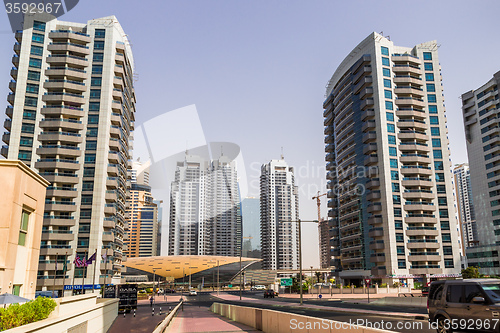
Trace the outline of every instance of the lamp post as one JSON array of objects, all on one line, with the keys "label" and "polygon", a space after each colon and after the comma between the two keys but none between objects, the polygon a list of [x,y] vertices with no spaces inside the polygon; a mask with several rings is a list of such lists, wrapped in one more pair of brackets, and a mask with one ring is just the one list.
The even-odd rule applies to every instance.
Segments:
[{"label": "lamp post", "polygon": [[319,223],[319,221],[317,220],[307,220],[309,221],[299,219],[298,220],[292,221],[281,221],[279,222],[286,223],[298,223],[299,243],[299,276],[300,274],[299,280],[300,300],[300,304],[302,307],[303,303],[303,299],[302,280],[302,257],[301,236],[301,224],[304,223]]},{"label": "lamp post", "polygon": [[153,306],[155,302],[154,303],[155,299],[155,273],[156,269],[153,269],[154,274],[153,277],[153,296],[152,294],[153,300]]}]

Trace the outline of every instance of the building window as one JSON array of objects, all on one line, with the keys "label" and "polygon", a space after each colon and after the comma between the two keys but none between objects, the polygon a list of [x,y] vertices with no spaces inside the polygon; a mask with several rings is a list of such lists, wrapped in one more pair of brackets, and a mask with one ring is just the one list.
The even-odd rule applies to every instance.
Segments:
[{"label": "building window", "polygon": [[393,213],[394,213],[394,217],[400,217],[401,219],[402,215],[402,211],[401,208],[394,208]]},{"label": "building window", "polygon": [[390,144],[394,144],[395,146],[396,142],[396,137],[393,135],[388,135],[388,143]]},{"label": "building window", "polygon": [[20,160],[27,161],[31,161],[31,152],[27,151],[24,151],[20,150],[18,154],[18,159]]},{"label": "building window", "polygon": [[392,170],[391,171],[391,180],[399,180],[399,175],[398,171]]},{"label": "building window", "polygon": [[454,268],[454,263],[452,259],[446,259],[444,260],[445,268]]},{"label": "building window", "polygon": [[453,255],[452,247],[450,246],[443,246],[443,254],[446,255]]},{"label": "building window", "polygon": [[386,113],[387,121],[392,121],[393,123],[394,119],[394,114],[390,112],[388,112]]},{"label": "building window", "polygon": [[439,113],[437,111],[437,106],[435,105],[429,105],[428,107],[429,109],[429,113],[431,114],[435,114]]},{"label": "building window", "polygon": [[94,53],[93,56],[93,62],[103,62],[103,60],[104,54],[102,53]]},{"label": "building window", "polygon": [[33,33],[32,36],[32,40],[33,42],[42,43],[44,42],[44,35],[35,33]]},{"label": "building window", "polygon": [[431,135],[434,136],[440,136],[440,132],[439,127],[431,127]]},{"label": "building window", "polygon": [[443,194],[446,193],[446,189],[445,185],[436,185],[437,193]]},{"label": "building window", "polygon": [[95,29],[95,38],[105,38],[105,29]]},{"label": "building window", "polygon": [[383,79],[385,89],[386,88],[391,88],[391,80],[387,79]]},{"label": "building window", "polygon": [[400,191],[400,187],[399,183],[392,183],[392,192],[399,193]]},{"label": "building window", "polygon": [[433,63],[429,62],[425,62],[424,65],[425,72],[426,71],[433,71]]},{"label": "building window", "polygon": [[397,254],[400,255],[405,255],[405,250],[404,246],[397,246]]},{"label": "building window", "polygon": [[22,212],[20,227],[19,237],[18,241],[18,245],[25,246],[28,230],[30,213],[24,210]]},{"label": "building window", "polygon": [[385,108],[388,110],[393,110],[393,102],[389,101],[385,101]]},{"label": "building window", "polygon": [[98,102],[90,102],[89,105],[89,111],[99,111],[100,109],[100,103]]},{"label": "building window", "polygon": [[442,151],[440,150],[433,150],[433,155],[434,159],[440,159],[444,158],[442,156]]},{"label": "building window", "polygon": [[102,74],[103,70],[103,66],[101,65],[93,65],[92,68],[92,74]]},{"label": "building window", "polygon": [[390,167],[393,168],[398,168],[398,164],[397,159],[390,159]]},{"label": "building window", "polygon": [[392,156],[397,156],[397,151],[396,147],[389,147],[389,155]]},{"label": "building window", "polygon": [[441,140],[438,138],[432,138],[432,147],[438,148],[441,147]]},{"label": "building window", "polygon": [[426,60],[432,60],[432,53],[430,52],[423,52],[423,59]]},{"label": "building window", "polygon": [[41,56],[43,55],[43,48],[35,45],[32,45],[31,48],[31,52],[30,52],[32,55]]},{"label": "building window", "polygon": [[390,66],[390,62],[389,58],[385,57],[382,57],[382,65],[385,66]]},{"label": "building window", "polygon": [[90,98],[94,98],[99,99],[101,94],[101,91],[98,89],[91,89],[90,94]]},{"label": "building window", "polygon": [[437,125],[439,124],[439,120],[438,116],[430,116],[429,118],[431,126],[432,125]]},{"label": "building window", "polygon": [[84,177],[93,177],[95,174],[95,168],[91,167],[84,167],[84,173],[83,171]]},{"label": "building window", "polygon": [[441,226],[441,230],[450,230],[450,225],[448,221],[444,221],[440,223]]},{"label": "building window", "polygon": [[93,185],[94,185],[93,181],[83,181],[82,184],[82,190],[85,191],[92,191],[93,189]]},{"label": "building window", "polygon": [[389,133],[395,133],[395,125],[393,124],[387,124],[387,129]]},{"label": "building window", "polygon": [[92,77],[91,80],[91,86],[95,86],[100,87],[102,84],[102,78],[98,77]]},{"label": "building window", "polygon": [[429,94],[428,97],[428,103],[437,103],[437,98],[435,94]]},{"label": "building window", "polygon": [[440,208],[439,213],[440,218],[449,218],[449,214],[447,209],[441,209]]},{"label": "building window", "polygon": [[30,134],[34,134],[34,127],[36,127],[32,124],[25,124],[23,123],[21,128],[21,132],[24,133]]},{"label": "building window", "polygon": [[434,92],[436,91],[435,86],[435,84],[428,83],[427,85],[426,83],[427,92]]},{"label": "building window", "polygon": [[38,72],[32,71],[28,71],[28,79],[31,80],[36,81],[40,81],[40,73]]},{"label": "building window", "polygon": [[28,83],[26,87],[26,92],[29,93],[38,94],[39,90],[39,86],[35,84],[30,84]]},{"label": "building window", "polygon": [[395,220],[395,229],[398,230],[403,230],[403,225],[402,221],[398,220]]},{"label": "building window", "polygon": [[389,56],[389,49],[387,47],[381,46],[381,54],[384,55]]},{"label": "building window", "polygon": [[87,132],[86,136],[89,137],[97,137],[98,133],[98,128],[90,128],[86,130],[88,131]]},{"label": "building window", "polygon": [[33,139],[28,137],[21,137],[20,142],[20,146],[27,147],[32,147],[33,143]]},{"label": "building window", "polygon": [[95,41],[94,44],[94,50],[104,50],[104,41]]},{"label": "building window", "polygon": [[404,238],[403,233],[396,233],[396,242],[404,242]]},{"label": "building window", "polygon": [[428,81],[434,81],[434,74],[432,73],[425,73],[425,80]]},{"label": "building window", "polygon": [[398,269],[406,269],[406,260],[404,259],[398,259]]},{"label": "building window", "polygon": [[42,60],[33,58],[30,58],[29,63],[29,67],[36,68],[41,68],[42,64]]},{"label": "building window", "polygon": [[451,242],[451,235],[452,234],[444,233],[443,232],[442,237],[443,242]]},{"label": "building window", "polygon": [[45,22],[35,21],[34,21],[33,25],[33,29],[39,31],[45,32],[46,23]]},{"label": "building window", "polygon": [[444,173],[437,173],[435,174],[436,182],[444,182],[445,180]]},{"label": "building window", "polygon": [[383,68],[383,76],[387,77],[391,77],[390,69],[386,68]]},{"label": "building window", "polygon": [[[397,205],[401,204],[401,196],[399,195],[393,195],[393,204],[397,204]],[[401,210],[399,209],[397,215],[396,212],[396,208],[395,211],[395,216],[400,217],[402,216],[398,215],[399,214],[401,214]]]},{"label": "building window", "polygon": [[85,164],[95,164],[96,159],[96,155],[94,154],[85,154]]},{"label": "building window", "polygon": [[435,170],[444,170],[444,166],[442,161],[436,161],[435,160],[434,165]]}]

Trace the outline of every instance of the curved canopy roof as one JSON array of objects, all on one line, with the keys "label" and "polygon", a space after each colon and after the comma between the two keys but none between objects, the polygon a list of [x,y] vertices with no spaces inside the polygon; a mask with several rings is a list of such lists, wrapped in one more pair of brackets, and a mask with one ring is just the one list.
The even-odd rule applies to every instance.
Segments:
[{"label": "curved canopy roof", "polygon": [[[143,271],[165,277],[182,278],[184,274],[189,275],[193,274],[215,267],[219,264],[221,266],[234,263],[239,262],[240,257],[214,256],[192,256],[183,255],[179,256],[164,256],[128,258],[121,263],[125,266]],[[241,257],[243,268],[254,262],[261,261],[261,259]]]}]

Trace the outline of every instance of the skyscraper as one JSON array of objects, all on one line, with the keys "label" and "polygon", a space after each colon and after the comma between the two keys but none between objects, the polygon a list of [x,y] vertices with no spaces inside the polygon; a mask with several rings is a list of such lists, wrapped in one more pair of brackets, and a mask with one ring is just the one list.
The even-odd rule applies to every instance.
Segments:
[{"label": "skyscraper", "polygon": [[289,166],[283,158],[279,160],[273,160],[261,166],[260,186],[261,242],[262,260],[262,268],[271,270],[284,269],[299,269],[299,237],[298,226],[299,212],[298,189],[295,183],[294,168]]},{"label": "skyscraper", "polygon": [[246,257],[257,258],[261,258],[260,247],[260,201],[258,198],[248,197],[242,200],[242,217],[243,239],[243,256]]},{"label": "skyscraper", "polygon": [[500,145],[498,118],[497,113],[500,108],[498,88],[500,81],[500,70],[487,82],[475,90],[468,91],[462,95],[462,108],[466,138],[470,172],[470,177],[477,229],[477,239],[474,239],[474,247],[469,247],[466,251],[468,265],[479,267],[481,273],[500,275],[500,260],[499,256],[500,246],[500,165],[498,149]]},{"label": "skyscraper", "polygon": [[325,144],[329,187],[329,216],[333,225],[332,242],[339,240],[337,251],[333,253],[335,266],[341,269],[340,276],[348,281],[359,283],[362,278],[370,275],[387,282],[399,276],[425,278],[434,274],[455,276],[460,270],[457,223],[455,218],[453,191],[441,75],[437,49],[438,45],[435,41],[419,44],[411,48],[398,46],[380,34],[372,33],[359,44],[341,63],[328,83],[324,105]]},{"label": "skyscraper", "polygon": [[477,238],[477,231],[471,184],[470,179],[470,171],[468,163],[464,163],[454,167],[453,171],[457,204],[459,221],[459,225],[461,226],[462,246],[462,252],[465,256],[465,249],[469,247],[473,247]]},{"label": "skyscraper", "polygon": [[[74,283],[92,290],[92,284],[104,283],[112,280],[119,283],[122,252],[129,152],[128,139],[134,127],[135,97],[133,84],[134,62],[127,36],[114,16],[89,21],[85,24],[66,22],[25,15],[25,24],[28,28],[15,34],[13,65],[6,114],[4,141],[7,145],[2,148],[1,154],[10,159],[19,159],[34,168],[52,184],[47,189],[37,286],[38,290],[48,288],[62,290],[64,285],[69,294]],[[95,253],[97,260],[85,268],[77,268],[72,264],[75,256],[88,257]],[[105,253],[107,263],[100,264],[100,259]],[[69,264],[63,265],[65,257]]]},{"label": "skyscraper", "polygon": [[241,214],[236,163],[225,156],[221,156],[218,160],[207,161],[200,157],[186,154],[185,160],[178,163],[175,173],[175,178],[171,186],[169,237],[169,255],[206,255],[239,256],[241,249]]}]

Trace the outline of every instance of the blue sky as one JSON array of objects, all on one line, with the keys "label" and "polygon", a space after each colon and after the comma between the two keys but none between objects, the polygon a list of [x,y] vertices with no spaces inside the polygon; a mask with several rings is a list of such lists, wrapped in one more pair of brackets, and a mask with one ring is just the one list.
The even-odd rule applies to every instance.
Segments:
[{"label": "blue sky", "polygon": [[[498,16],[500,1],[484,1],[328,1],[216,0],[152,1],[81,0],[75,8],[59,19],[80,22],[110,15],[116,16],[131,40],[136,64],[137,125],[164,112],[192,104],[196,105],[208,141],[231,141],[241,146],[250,178],[258,173],[251,167],[279,157],[283,146],[286,160],[302,172],[297,181],[301,189],[301,218],[316,219],[316,207],[311,197],[325,180],[320,170],[324,165],[324,157],[322,105],[326,84],[337,66],[358,43],[373,31],[382,32],[398,45],[410,47],[422,42],[436,39],[441,46],[439,52],[442,69],[453,163],[465,162],[467,158],[462,124],[460,94],[484,84],[499,69]],[[6,14],[0,14],[0,65],[0,80],[0,95],[7,96],[13,40]],[[304,254],[306,267],[317,264],[315,246],[308,246]],[[305,243],[316,244],[316,226],[310,225],[304,228]]]}]

